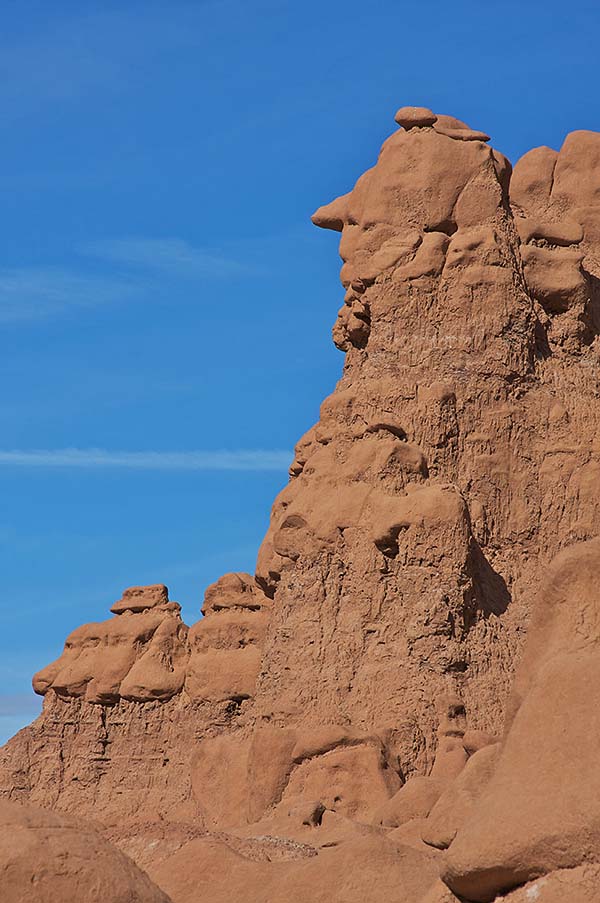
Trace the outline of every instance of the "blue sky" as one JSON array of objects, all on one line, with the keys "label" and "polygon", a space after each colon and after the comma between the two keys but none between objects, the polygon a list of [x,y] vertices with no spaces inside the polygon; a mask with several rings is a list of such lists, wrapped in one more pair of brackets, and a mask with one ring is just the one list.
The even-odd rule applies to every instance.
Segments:
[{"label": "blue sky", "polygon": [[342,297],[336,236],[315,230],[308,217],[317,206],[348,190],[394,127],[393,114],[401,104],[423,104],[484,129],[512,160],[539,143],[559,147],[568,130],[600,127],[597,62],[600,15],[596,4],[375,1],[232,2],[20,2],[3,3],[0,36],[0,326],[3,347],[0,359],[0,548],[3,588],[0,606],[0,742],[33,718],[39,704],[30,691],[30,674],[60,654],[66,634],[80,623],[101,618],[126,585],[165,581],[189,623],[198,617],[204,587],[227,570],[252,570],[273,497],[284,484],[292,445],[317,417],[319,403],[340,376],[343,359],[328,336]]}]

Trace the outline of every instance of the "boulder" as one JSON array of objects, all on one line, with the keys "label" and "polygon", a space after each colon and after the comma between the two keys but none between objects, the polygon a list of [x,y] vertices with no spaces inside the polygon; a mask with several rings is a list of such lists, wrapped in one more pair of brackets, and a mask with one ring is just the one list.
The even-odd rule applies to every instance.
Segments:
[{"label": "boulder", "polygon": [[152,882],[134,863],[83,820],[31,806],[0,801],[0,886],[2,903],[64,903],[71,900],[80,903],[170,903],[169,897]]},{"label": "boulder", "polygon": [[416,127],[424,127],[431,126],[437,121],[437,116],[430,110],[424,107],[406,106],[399,109],[394,118],[397,123],[407,130]]}]

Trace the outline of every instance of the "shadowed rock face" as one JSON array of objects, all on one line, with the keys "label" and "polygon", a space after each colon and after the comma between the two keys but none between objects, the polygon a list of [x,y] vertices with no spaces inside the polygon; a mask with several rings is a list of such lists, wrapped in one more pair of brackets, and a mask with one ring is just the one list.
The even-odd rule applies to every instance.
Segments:
[{"label": "shadowed rock face", "polygon": [[[343,375],[334,393],[322,403],[319,420],[297,444],[288,484],[276,499],[254,575],[227,574],[206,590],[201,619],[188,630],[163,585],[130,588],[112,608],[113,619],[74,630],[60,659],[34,677],[35,690],[46,695],[43,715],[4,748],[0,765],[2,794],[94,817],[117,843],[151,871],[176,903],[193,902],[201,872],[203,901],[235,898],[242,886],[247,900],[284,900],[321,887],[323,900],[364,900],[365,880],[374,901],[390,899],[389,882],[378,881],[379,862],[393,870],[399,899],[456,900],[487,901],[521,883],[528,899],[553,902],[562,884],[584,895],[597,886],[600,843],[596,836],[595,702],[596,584],[600,566],[594,537],[600,534],[599,270],[600,264],[600,134],[572,132],[559,152],[538,147],[512,167],[484,133],[422,107],[402,107],[374,166],[347,193],[314,213],[314,224],[339,232],[344,299],[332,335],[345,357]],[[538,597],[523,664],[511,689],[534,598]],[[540,597],[540,575],[558,554]],[[435,882],[440,859],[445,883]],[[291,861],[277,872],[271,860]]]},{"label": "shadowed rock face", "polygon": [[487,901],[514,886],[558,870],[574,868],[600,859],[600,789],[598,773],[598,745],[600,741],[600,599],[597,586],[600,569],[600,538],[570,548],[556,558],[549,570],[530,625],[528,639],[512,696],[506,732],[492,775],[449,850],[443,876],[452,889],[472,900]]}]

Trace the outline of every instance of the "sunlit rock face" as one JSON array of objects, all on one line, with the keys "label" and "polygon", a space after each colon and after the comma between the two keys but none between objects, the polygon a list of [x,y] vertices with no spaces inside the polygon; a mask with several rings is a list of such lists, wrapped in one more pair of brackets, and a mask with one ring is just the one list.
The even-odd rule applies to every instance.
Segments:
[{"label": "sunlit rock face", "polygon": [[43,695],[52,690],[63,699],[81,698],[90,703],[111,705],[122,699],[138,702],[165,701],[184,691],[188,699],[220,702],[251,698],[253,694],[260,662],[270,602],[249,574],[227,574],[207,589],[202,619],[190,629],[181,621],[179,603],[169,602],[167,586],[130,587],[110,609],[117,614],[111,620],[79,627],[68,637],[61,657],[33,677],[34,691]]},{"label": "sunlit rock face", "polygon": [[67,900],[75,900],[79,903],[96,903],[100,900],[122,903],[170,903],[169,898],[130,859],[108,842],[86,821],[50,812],[33,806],[1,801],[0,806],[0,876],[3,903],[63,903]]},{"label": "sunlit rock face", "polygon": [[[44,713],[1,752],[0,788],[4,795],[93,817],[179,903],[243,898],[259,903],[299,899],[316,888],[338,903],[395,899],[439,903],[461,899],[557,902],[561,885],[587,900],[600,899],[595,780],[596,589],[600,576],[596,539],[600,532],[600,387],[599,382],[600,134],[574,131],[559,151],[537,147],[512,167],[485,133],[422,107],[402,107],[376,161],[348,193],[316,210],[314,224],[340,233],[341,306],[332,337],[345,356],[342,379],[296,447],[288,484],[276,499],[254,574],[228,573],[206,590],[201,618],[188,629],[163,585],[130,588],[112,608],[112,619],[73,631],[59,660],[35,675],[34,688],[45,696]],[[525,642],[523,666],[512,680]]]},{"label": "sunlit rock face", "polygon": [[167,588],[163,585],[128,588],[110,610],[117,613],[110,620],[78,627],[67,639],[63,653],[59,659],[36,674],[33,679],[34,690],[42,695],[51,690],[63,698],[80,697],[91,703],[112,704],[123,698],[141,702],[157,699],[166,700],[181,690],[184,681],[185,645],[187,630],[180,617],[180,605],[169,601]]}]

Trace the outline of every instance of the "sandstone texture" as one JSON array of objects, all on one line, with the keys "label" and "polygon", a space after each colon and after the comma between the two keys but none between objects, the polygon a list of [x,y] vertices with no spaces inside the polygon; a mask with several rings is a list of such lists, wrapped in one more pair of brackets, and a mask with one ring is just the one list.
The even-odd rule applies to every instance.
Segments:
[{"label": "sandstone texture", "polygon": [[65,903],[70,900],[79,903],[169,903],[169,898],[125,855],[109,843],[84,821],[30,806],[6,802],[0,802],[0,885],[2,903]]},{"label": "sandstone texture", "polygon": [[480,130],[423,107],[405,106],[394,116],[399,127],[384,143],[377,160],[348,193],[315,211],[313,223],[339,233],[344,295],[332,338],[345,357],[342,380],[321,406],[319,421],[298,441],[288,483],[276,499],[254,574],[228,573],[206,590],[200,619],[188,629],[163,585],[129,588],[110,610],[112,618],[74,630],[60,658],[34,676],[34,689],[46,697],[42,715],[0,750],[0,795],[10,806],[31,804],[92,821],[105,838],[138,863],[174,903],[319,901],[384,903],[589,902],[600,899],[600,786],[598,777],[600,646],[600,133],[578,131],[568,135],[560,151],[536,147],[513,167]]}]

